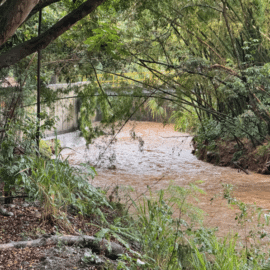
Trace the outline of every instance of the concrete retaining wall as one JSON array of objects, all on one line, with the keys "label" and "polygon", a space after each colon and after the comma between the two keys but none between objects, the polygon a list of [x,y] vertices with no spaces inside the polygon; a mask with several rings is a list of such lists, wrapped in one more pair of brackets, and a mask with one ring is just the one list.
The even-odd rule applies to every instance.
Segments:
[{"label": "concrete retaining wall", "polygon": [[[79,123],[78,119],[79,113],[79,102],[78,98],[70,98],[68,99],[58,100],[55,104],[53,109],[48,109],[43,108],[43,110],[45,109],[50,116],[57,116],[59,120],[58,120],[56,124],[57,134],[61,134],[73,131],[78,129],[79,127]],[[47,130],[45,133],[46,136],[50,136],[54,135],[54,130]],[[73,95],[71,92],[70,97]]]}]

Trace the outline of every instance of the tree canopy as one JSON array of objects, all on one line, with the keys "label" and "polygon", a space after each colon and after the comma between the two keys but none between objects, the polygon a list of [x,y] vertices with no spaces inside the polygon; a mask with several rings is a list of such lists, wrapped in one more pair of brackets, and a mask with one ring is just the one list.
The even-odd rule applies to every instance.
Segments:
[{"label": "tree canopy", "polygon": [[[2,45],[0,49],[0,68],[13,66],[13,75],[29,71],[33,67],[29,64],[36,61],[28,56],[39,49],[44,49],[42,62],[43,68],[42,80],[46,84],[55,80],[56,76],[58,81],[72,82],[86,79],[93,83],[79,90],[75,94],[81,97],[81,127],[84,131],[92,130],[90,118],[98,107],[103,111],[104,122],[113,122],[120,118],[128,118],[140,104],[145,104],[145,98],[142,94],[142,88],[152,90],[151,94],[147,97],[149,106],[157,111],[165,103],[174,111],[172,118],[181,125],[184,114],[193,127],[198,126],[198,122],[217,121],[221,133],[229,133],[234,137],[248,136],[256,144],[261,143],[270,132],[268,92],[269,85],[268,76],[269,49],[268,26],[269,22],[267,1],[247,0],[238,1],[222,0],[218,1],[208,0],[178,1],[172,0],[160,1],[88,1],[49,0],[45,1],[2,1],[1,10],[3,10],[1,20],[3,27],[0,34]],[[118,90],[119,96],[112,98],[108,97],[97,80],[97,74],[102,74],[106,77],[116,73],[120,78],[125,72],[134,72],[140,73],[147,72],[153,75],[147,79],[136,81],[133,96],[125,97],[125,85]],[[37,10],[44,8],[42,34],[37,38]],[[56,93],[43,87],[43,101],[48,103],[56,98]],[[33,87],[34,76],[26,76],[27,91]],[[8,10],[14,10],[11,16],[7,16]],[[14,12],[20,9],[24,12]],[[86,15],[92,12],[91,17]]]}]

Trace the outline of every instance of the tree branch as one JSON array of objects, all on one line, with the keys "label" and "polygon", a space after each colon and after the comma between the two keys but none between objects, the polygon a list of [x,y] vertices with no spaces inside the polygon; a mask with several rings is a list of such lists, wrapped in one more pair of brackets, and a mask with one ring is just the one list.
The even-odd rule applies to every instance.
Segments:
[{"label": "tree branch", "polygon": [[84,235],[75,236],[73,235],[54,236],[48,235],[43,235],[42,237],[34,240],[29,241],[25,241],[13,242],[4,244],[0,244],[0,250],[5,250],[11,248],[37,247],[44,246],[53,245],[61,243],[65,245],[81,245],[84,247],[89,247],[94,250],[100,252],[105,251],[106,256],[112,259],[116,259],[125,252],[124,248],[118,244],[114,242],[110,241],[110,242],[105,239],[99,239],[92,236]]},{"label": "tree branch", "polygon": [[32,39],[16,46],[0,56],[0,69],[6,67],[10,66],[16,63],[22,59],[33,53],[37,51],[45,48],[53,41],[62,34],[73,26],[77,22],[86,16],[93,11],[106,0],[88,0],[81,5],[76,9],[63,18],[53,26],[45,32],[38,37]]},{"label": "tree branch", "polygon": [[28,16],[29,14],[35,7],[38,4],[39,0],[8,0],[1,6],[0,7],[0,15],[1,13],[0,22],[1,27],[0,32],[0,46],[4,44],[15,32],[19,26],[23,23]]}]

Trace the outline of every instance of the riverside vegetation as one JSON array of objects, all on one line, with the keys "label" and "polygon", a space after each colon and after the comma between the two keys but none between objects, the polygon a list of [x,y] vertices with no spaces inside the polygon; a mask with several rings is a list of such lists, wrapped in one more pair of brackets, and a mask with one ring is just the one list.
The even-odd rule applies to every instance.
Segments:
[{"label": "riverside vegetation", "polygon": [[[53,237],[60,239],[50,243],[61,245],[64,253],[65,240],[60,241],[66,233],[77,235],[82,239],[86,239],[87,235],[95,236],[95,241],[108,240],[108,250],[114,250],[114,244],[122,246],[121,251],[114,257],[95,248],[82,252],[78,269],[96,269],[87,267],[94,266],[103,269],[270,269],[269,254],[260,244],[260,240],[269,237],[265,227],[269,225],[269,214],[258,207],[247,205],[231,197],[232,186],[224,184],[224,198],[240,212],[236,217],[243,228],[253,219],[257,219],[257,228],[247,233],[247,237],[254,238],[254,244],[250,245],[246,242],[241,243],[237,234],[227,236],[223,239],[218,239],[215,235],[215,230],[202,227],[203,212],[194,205],[189,202],[191,197],[196,199],[196,193],[203,192],[195,185],[191,185],[187,188],[172,185],[167,189],[154,193],[149,190],[149,195],[141,197],[135,201],[131,197],[121,198],[117,197],[117,186],[112,192],[110,197],[104,190],[94,188],[89,184],[88,179],[95,176],[95,169],[86,164],[82,164],[79,168],[70,167],[68,160],[61,159],[60,147],[56,142],[54,158],[49,157],[50,149],[49,145],[42,147],[40,154],[36,156],[35,134],[29,131],[35,131],[35,125],[30,121],[22,124],[25,128],[22,136],[16,136],[17,125],[22,125],[18,122],[9,128],[7,135],[1,145],[1,179],[5,179],[5,185],[4,190],[15,196],[22,193],[27,195],[26,201],[30,204],[38,201],[41,206],[40,229],[36,231],[46,232],[42,229],[44,224],[52,224],[59,229],[56,236],[47,236],[49,240]],[[82,231],[77,230],[73,219],[78,216],[81,220],[87,220],[88,227]],[[67,243],[77,243],[83,251],[82,243],[65,239]],[[19,145],[24,154],[15,153]],[[43,269],[38,264],[31,269]],[[7,218],[13,220],[13,216]],[[3,251],[3,243],[0,247]]]},{"label": "riverside vegetation", "polygon": [[[36,100],[36,76],[37,60],[34,53],[42,49],[40,81],[42,111],[54,111],[54,102],[59,99],[78,98],[80,130],[88,143],[109,131],[115,136],[117,128],[121,127],[139,111],[148,106],[154,115],[159,115],[166,122],[173,121],[178,129],[194,131],[197,156],[218,162],[235,165],[244,170],[249,169],[257,162],[260,166],[254,169],[269,174],[270,103],[269,58],[269,0],[160,0],[80,0],[10,1],[0,0],[1,25],[0,34],[0,144],[0,180],[4,182],[5,202],[22,193],[28,201],[39,201],[42,207],[40,230],[44,232],[42,223],[62,228],[62,233],[78,234],[82,238],[66,238],[66,241],[80,243],[95,240],[99,245],[96,249],[102,254],[96,255],[90,250],[85,251],[82,261],[90,264],[99,262],[103,268],[134,269],[269,269],[268,253],[255,241],[253,247],[244,242],[242,248],[236,235],[220,240],[215,237],[215,232],[199,226],[202,215],[189,203],[188,196],[199,191],[194,185],[188,189],[172,186],[167,190],[130,202],[137,216],[127,212],[124,206],[117,201],[107,199],[107,193],[88,184],[88,177],[95,177],[95,169],[87,164],[75,168],[70,166],[67,159],[62,161],[58,145],[54,146],[55,156],[50,158],[50,147],[42,141],[40,152],[35,147],[35,137],[39,120],[44,120],[44,129],[52,128],[54,120],[51,114],[37,114],[38,122],[32,114]],[[268,214],[258,207],[246,205],[233,199],[230,194],[231,186],[225,186],[224,197],[240,211],[237,220],[244,226],[258,216],[257,232],[251,231],[247,236],[258,240],[267,238]],[[98,74],[106,81],[118,76],[122,80],[115,89],[117,96],[109,96]],[[47,86],[51,83],[76,82],[84,80],[92,82],[79,87],[54,90]],[[111,260],[109,244],[103,247],[100,243],[106,238],[122,251]],[[62,248],[61,236],[54,237],[46,235],[41,242],[55,244]],[[103,114],[100,127],[93,127],[91,120],[98,109]],[[1,220],[1,227],[8,223],[11,227],[21,210],[15,211],[16,217],[9,216]],[[74,227],[80,220],[91,225],[80,231]],[[15,86],[5,82],[7,75],[15,79]],[[0,207],[2,214],[11,215],[11,205],[8,210]],[[127,72],[136,72],[139,77],[125,76]],[[11,256],[12,252],[1,245],[4,253]],[[170,116],[166,115],[165,105],[170,110]],[[88,233],[91,237],[96,234],[95,238],[83,237]],[[150,94],[144,95],[145,88]],[[145,72],[152,75],[144,77]]]}]

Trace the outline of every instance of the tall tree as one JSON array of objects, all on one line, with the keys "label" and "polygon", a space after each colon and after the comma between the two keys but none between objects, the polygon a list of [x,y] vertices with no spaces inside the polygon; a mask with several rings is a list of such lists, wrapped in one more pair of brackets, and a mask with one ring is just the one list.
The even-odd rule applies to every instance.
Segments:
[{"label": "tall tree", "polygon": [[[269,50],[269,25],[267,1],[249,0],[234,1],[228,0],[197,0],[185,1],[167,0],[162,2],[153,0],[154,1],[143,2],[138,9],[131,12],[126,17],[128,27],[122,31],[129,37],[126,48],[130,52],[129,61],[140,67],[151,72],[163,83],[159,93],[179,105],[179,109],[194,107],[200,119],[215,120],[223,126],[223,133],[230,133],[234,136],[248,136],[256,144],[262,142],[267,134],[270,134],[269,80],[268,63],[270,59]],[[175,91],[173,93],[165,90],[168,88]]]}]

